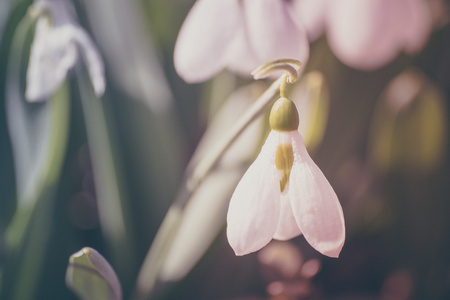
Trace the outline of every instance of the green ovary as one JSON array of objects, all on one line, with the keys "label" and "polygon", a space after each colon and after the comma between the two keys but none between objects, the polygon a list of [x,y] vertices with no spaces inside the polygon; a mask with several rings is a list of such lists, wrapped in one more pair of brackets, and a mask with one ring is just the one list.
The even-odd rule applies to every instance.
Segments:
[{"label": "green ovary", "polygon": [[291,170],[294,160],[293,150],[291,144],[282,144],[277,147],[275,161],[276,168],[282,172],[282,175],[280,181],[280,188],[282,194],[286,187],[288,183]]}]

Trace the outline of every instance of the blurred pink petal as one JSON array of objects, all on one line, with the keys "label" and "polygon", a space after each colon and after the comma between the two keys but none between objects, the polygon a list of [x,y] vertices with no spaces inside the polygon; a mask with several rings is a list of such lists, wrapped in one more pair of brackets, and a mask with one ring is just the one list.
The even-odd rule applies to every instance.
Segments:
[{"label": "blurred pink petal", "polygon": [[327,37],[331,48],[337,57],[346,64],[354,68],[370,70],[379,68],[395,58],[401,51],[413,49],[418,50],[422,46],[429,33],[429,18],[425,17],[426,13],[424,5],[421,0],[330,0],[326,18],[326,25]]},{"label": "blurred pink petal", "polygon": [[288,57],[295,58],[303,62],[307,61],[309,54],[309,47],[306,34],[303,28],[297,26],[291,18],[288,12],[288,7],[285,1],[262,0],[254,1],[248,0],[244,2],[245,18],[248,31],[248,39],[258,58],[262,63],[279,58]]},{"label": "blurred pink petal", "polygon": [[224,1],[216,0],[198,0],[194,5],[185,20],[180,30],[174,50],[174,61],[175,67],[179,75],[187,82],[198,82],[206,80],[213,76],[226,66],[226,58],[227,52],[238,32],[244,26],[242,12],[238,0],[228,0]]},{"label": "blurred pink petal", "polygon": [[431,13],[429,8],[423,1],[409,0],[405,1],[405,8],[403,8],[409,12],[407,14],[403,14],[407,35],[405,50],[409,53],[413,54],[421,50],[424,46],[428,39],[432,26],[432,22]]},{"label": "blurred pink petal", "polygon": [[296,0],[294,1],[290,1],[289,6],[289,12],[293,20],[299,27],[303,27],[306,31],[308,35],[310,41],[313,41],[319,37],[323,33],[325,21],[327,0]]},{"label": "blurred pink petal", "polygon": [[229,50],[226,61],[228,62],[227,68],[230,70],[243,76],[248,76],[259,64],[260,66],[260,61],[257,56],[255,52],[251,46],[247,37],[247,32],[244,30],[240,30],[234,40]]},{"label": "blurred pink petal", "polygon": [[250,72],[258,66],[271,60],[286,57],[297,58],[305,64],[309,56],[309,46],[306,32],[293,21],[288,11],[290,2],[275,0],[197,0],[187,17],[179,33],[174,52],[174,61],[177,72],[185,81],[192,83],[204,81],[212,77],[225,67],[242,75],[250,76]]},{"label": "blurred pink petal", "polygon": [[306,240],[318,251],[325,255],[332,257],[338,257],[345,240],[345,227],[342,209],[336,194],[322,172],[312,160],[307,152],[302,139],[298,132],[291,133],[294,156],[294,163],[292,167],[290,178],[290,187],[289,194],[294,216]]},{"label": "blurred pink petal", "polygon": [[375,69],[393,59],[400,50],[396,40],[398,28],[394,27],[396,12],[389,10],[383,1],[375,0],[344,0],[340,1],[331,1],[332,6],[327,17],[327,35],[330,46],[336,56],[344,63],[352,67],[364,69]]},{"label": "blurred pink petal", "polygon": [[273,131],[267,139],[258,157],[246,172],[236,188],[231,198],[227,218],[227,235],[229,243],[237,255],[244,255],[258,250],[270,242],[275,232],[280,214],[280,205],[279,201],[280,197],[279,181],[277,175],[277,171],[274,162],[277,145],[277,136]]}]

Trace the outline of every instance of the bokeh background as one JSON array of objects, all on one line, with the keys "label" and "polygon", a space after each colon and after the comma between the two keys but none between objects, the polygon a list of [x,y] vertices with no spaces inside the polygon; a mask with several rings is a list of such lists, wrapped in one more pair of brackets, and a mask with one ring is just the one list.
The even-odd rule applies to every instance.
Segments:
[{"label": "bokeh background", "polygon": [[[239,140],[236,150],[221,161],[206,180],[192,219],[182,226],[185,230],[168,258],[194,267],[167,267],[166,273],[160,273],[152,299],[450,299],[450,149],[449,144],[450,54],[450,1],[428,0],[433,10],[433,29],[424,48],[413,57],[402,53],[388,64],[370,72],[349,68],[334,56],[324,35],[311,43],[309,61],[304,67],[303,79],[313,72],[320,75],[320,82],[301,80],[287,94],[299,104],[300,116],[314,116],[306,126],[305,132],[315,137],[309,151],[336,191],[342,204],[346,221],[347,239],[339,259],[333,259],[323,256],[310,247],[302,236],[287,242],[273,242],[257,253],[236,257],[227,242],[225,232],[226,203],[240,177],[258,152],[267,129],[267,118],[260,119],[245,139]],[[32,2],[28,0],[0,0],[0,299],[78,299],[64,282],[69,256],[87,245],[96,249],[112,264],[121,282],[125,299],[131,299],[140,268],[166,213],[182,189],[185,171],[200,142],[197,159],[221,140],[241,112],[270,85],[271,80],[257,82],[223,71],[209,81],[199,84],[187,84],[176,74],[173,63],[173,50],[179,30],[194,0],[130,0],[126,1],[86,0],[73,1],[80,24],[93,38],[105,60],[107,89],[100,101],[105,118],[115,177],[99,170],[97,161],[102,157],[102,150],[93,150],[97,123],[100,116],[86,112],[82,81],[75,71],[69,72],[66,94],[68,101],[67,136],[58,142],[65,146],[56,178],[48,179],[32,207],[19,205],[20,189],[16,160],[24,159],[17,149],[28,145],[34,162],[41,156],[33,156],[33,146],[40,147],[41,127],[32,125],[29,144],[15,144],[11,128],[17,118],[7,110],[9,75],[14,48],[12,44],[20,23]],[[105,221],[105,191],[117,191],[125,222],[125,237],[115,239],[114,226]],[[21,52],[25,63],[33,36],[30,30]],[[27,113],[33,116],[43,103],[29,106]],[[21,64],[22,91],[27,63]],[[215,131],[201,139],[214,123]],[[39,167],[31,163],[29,173]]]}]

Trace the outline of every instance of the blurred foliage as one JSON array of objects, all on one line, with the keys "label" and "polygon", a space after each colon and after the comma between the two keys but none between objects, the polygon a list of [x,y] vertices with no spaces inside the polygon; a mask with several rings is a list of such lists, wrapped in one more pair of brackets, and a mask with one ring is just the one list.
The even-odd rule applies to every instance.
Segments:
[{"label": "blurred foliage", "polygon": [[[210,146],[216,144],[247,104],[258,97],[270,81],[254,83],[224,71],[212,80],[200,85],[187,85],[174,72],[172,57],[178,30],[194,1],[160,0],[123,1],[74,1],[80,23],[93,37],[105,59],[107,90],[103,99],[96,99],[80,68],[71,71],[66,84],[49,102],[32,104],[13,99],[9,91],[15,88],[16,96],[23,95],[25,67],[31,39],[31,26],[20,47],[15,41],[31,0],[0,0],[0,299],[78,299],[65,283],[66,267],[71,255],[85,246],[96,248],[116,271],[126,299],[132,299],[139,270],[169,207],[176,201],[187,165],[201,158]],[[183,212],[182,227],[164,253],[169,261],[160,261],[161,269],[154,299],[450,299],[450,185],[449,108],[450,90],[450,26],[448,22],[448,2],[442,1],[441,18],[423,50],[415,57],[401,55],[387,66],[370,73],[349,68],[335,58],[323,37],[312,43],[310,60],[305,67],[303,80],[287,92],[294,101],[304,92],[314,101],[306,105],[310,122],[312,155],[337,192],[343,207],[347,225],[347,239],[339,259],[331,259],[318,255],[300,236],[287,243],[270,244],[264,251],[237,258],[227,243],[224,229],[227,200],[240,176],[250,163],[264,137],[264,124],[237,143],[204,181]],[[117,229],[105,229],[105,217],[117,221],[116,215],[106,212],[115,197],[124,221],[123,239],[112,242]],[[25,192],[21,179],[39,182],[42,191],[31,193],[33,205],[24,213],[20,199]],[[11,85],[11,69],[19,76],[17,86]],[[24,224],[22,233],[14,233],[17,222]],[[21,121],[26,124],[22,133],[16,133]],[[19,241],[12,248],[9,238]],[[319,73],[321,80],[310,80]]]}]

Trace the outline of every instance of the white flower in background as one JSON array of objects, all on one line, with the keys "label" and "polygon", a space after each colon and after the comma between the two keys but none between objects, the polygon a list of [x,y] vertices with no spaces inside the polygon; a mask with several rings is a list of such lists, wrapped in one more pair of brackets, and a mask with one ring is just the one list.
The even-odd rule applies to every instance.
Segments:
[{"label": "white flower in background", "polygon": [[290,14],[290,1],[268,0],[198,0],[189,13],[179,33],[174,52],[174,61],[177,72],[184,80],[191,83],[204,81],[212,77],[222,69],[227,68],[240,74],[249,76],[252,70],[263,63],[279,58],[286,57],[296,58],[306,64],[309,54],[309,45],[306,33],[303,28],[295,23]]},{"label": "white flower in background", "polygon": [[264,62],[283,57],[292,57],[306,63],[309,55],[308,37],[312,42],[325,31],[330,46],[335,55],[344,63],[351,67],[364,70],[372,70],[382,67],[397,57],[400,52],[404,51],[409,54],[414,54],[424,47],[431,30],[431,18],[429,8],[423,0],[283,0],[198,0],[190,11],[179,33],[174,54],[175,67],[179,75],[186,81],[192,83],[199,82],[209,79],[221,70],[227,68],[242,75],[248,75],[251,70]]},{"label": "white flower in background", "polygon": [[237,255],[244,255],[258,250],[268,244],[272,238],[280,240],[287,240],[299,235],[303,234],[312,247],[323,254],[332,257],[338,257],[345,240],[345,227],[342,209],[336,194],[324,175],[308,154],[301,136],[297,129],[299,124],[298,114],[294,104],[288,98],[280,98],[273,106],[270,116],[270,125],[272,129],[259,155],[240,181],[231,199],[227,219],[227,234],[230,245]]},{"label": "white flower in background", "polygon": [[423,0],[313,0],[297,0],[291,1],[292,5],[291,15],[296,22],[302,24],[311,40],[316,39],[324,30],[332,51],[341,61],[351,67],[366,70],[373,70],[381,67],[396,58],[399,53],[403,51],[409,54],[413,54],[421,50],[425,44],[431,31],[431,17],[429,8]]},{"label": "white flower in background", "polygon": [[79,55],[81,55],[86,66],[97,97],[103,95],[105,88],[104,65],[99,52],[91,39],[83,28],[75,22],[72,4],[64,0],[39,0],[34,3],[34,8],[36,12],[40,13],[36,25],[36,29],[34,39],[32,44],[26,80],[26,89],[25,96],[28,101],[38,101],[46,99],[49,96],[61,85],[65,79],[69,70],[74,66],[78,59]]}]

